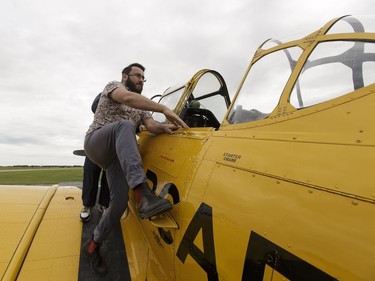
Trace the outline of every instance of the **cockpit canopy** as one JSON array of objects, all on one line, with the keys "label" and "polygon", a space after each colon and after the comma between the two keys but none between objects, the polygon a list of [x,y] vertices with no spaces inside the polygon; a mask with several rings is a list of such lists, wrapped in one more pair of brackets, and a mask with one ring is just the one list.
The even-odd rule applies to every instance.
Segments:
[{"label": "cockpit canopy", "polygon": [[[208,127],[218,129],[230,105],[230,99],[225,81],[219,73],[213,70],[204,69],[199,71],[186,83],[179,86],[172,87],[167,89],[160,98],[159,103],[163,104],[171,108],[186,122],[189,127]],[[162,113],[154,112],[153,117],[155,120],[163,123],[168,121]]]},{"label": "cockpit canopy", "polygon": [[271,39],[262,44],[257,51],[246,74],[236,94],[234,102],[226,118],[230,124],[235,124],[262,120],[271,116],[278,116],[284,114],[288,111],[298,110],[325,102],[347,94],[374,83],[375,79],[375,16],[364,16],[358,17],[346,16],[339,19],[333,20],[317,31],[299,40],[285,41]]}]

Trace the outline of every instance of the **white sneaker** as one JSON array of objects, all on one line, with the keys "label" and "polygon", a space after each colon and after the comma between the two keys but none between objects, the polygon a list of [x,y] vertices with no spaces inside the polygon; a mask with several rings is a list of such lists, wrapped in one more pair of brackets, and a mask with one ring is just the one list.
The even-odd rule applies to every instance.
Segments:
[{"label": "white sneaker", "polygon": [[106,211],[107,209],[108,208],[104,206],[99,204],[98,207],[98,211],[102,213],[103,215]]},{"label": "white sneaker", "polygon": [[81,211],[80,216],[81,221],[84,222],[88,222],[91,217],[91,208],[89,207],[85,207],[85,205]]}]

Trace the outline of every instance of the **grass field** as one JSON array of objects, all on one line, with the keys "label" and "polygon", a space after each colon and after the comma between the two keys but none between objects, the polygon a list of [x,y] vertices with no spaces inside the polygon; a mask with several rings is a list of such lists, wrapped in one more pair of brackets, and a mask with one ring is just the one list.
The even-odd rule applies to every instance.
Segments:
[{"label": "grass field", "polygon": [[27,185],[50,184],[56,184],[64,182],[82,182],[83,172],[83,167],[46,167],[42,166],[38,167],[24,167],[20,166],[14,167],[0,167],[0,185]]}]

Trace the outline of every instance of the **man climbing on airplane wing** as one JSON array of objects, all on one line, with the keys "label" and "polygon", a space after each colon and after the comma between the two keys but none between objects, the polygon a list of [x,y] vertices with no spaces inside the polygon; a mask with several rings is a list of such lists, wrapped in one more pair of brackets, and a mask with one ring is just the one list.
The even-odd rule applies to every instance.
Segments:
[{"label": "man climbing on airplane wing", "polygon": [[[152,134],[171,133],[179,127],[188,127],[172,110],[141,95],[145,79],[144,75],[145,67],[135,62],[122,70],[122,82],[113,81],[108,83],[102,92],[93,122],[90,126],[86,134],[84,146],[86,154],[90,159],[106,171],[108,183],[110,188],[110,200],[109,207],[94,230],[92,238],[83,245],[83,251],[89,256],[92,267],[97,274],[104,275],[107,271],[105,264],[100,256],[99,247],[111,231],[113,226],[119,221],[128,204],[128,188],[134,190],[138,215],[143,219],[148,218],[172,209],[172,205],[167,199],[161,198],[152,193],[147,183],[147,179],[143,170],[142,160],[138,150],[135,133],[137,127],[142,123]],[[162,112],[171,123],[163,124],[154,120],[148,111]]]}]

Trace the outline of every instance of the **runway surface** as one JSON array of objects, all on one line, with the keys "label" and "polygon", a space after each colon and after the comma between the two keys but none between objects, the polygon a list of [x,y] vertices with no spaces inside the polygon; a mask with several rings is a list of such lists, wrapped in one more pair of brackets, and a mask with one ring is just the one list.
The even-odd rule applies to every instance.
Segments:
[{"label": "runway surface", "polygon": [[[107,276],[103,277],[96,276],[91,270],[89,262],[87,258],[81,254],[80,260],[78,281],[121,281],[131,281],[130,276],[123,238],[120,223],[119,221],[114,230],[112,231],[107,240],[102,243],[101,248],[101,253],[108,267],[109,273]],[[101,217],[101,213],[98,211],[96,206],[92,210],[92,214],[91,219],[87,222],[83,223],[82,236],[81,245],[89,239],[91,238],[94,229],[98,223]]]}]

